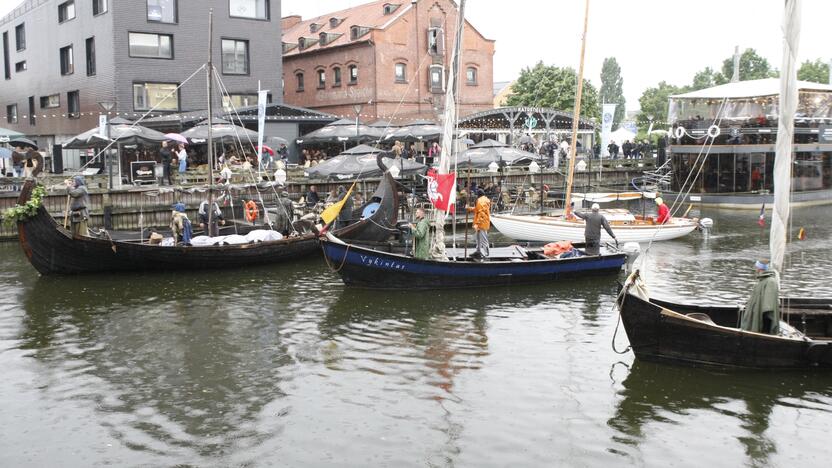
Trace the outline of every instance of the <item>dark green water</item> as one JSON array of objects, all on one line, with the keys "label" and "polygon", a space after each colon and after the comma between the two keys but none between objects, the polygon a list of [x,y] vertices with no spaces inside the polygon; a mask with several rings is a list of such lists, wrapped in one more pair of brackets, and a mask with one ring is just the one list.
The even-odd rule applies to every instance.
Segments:
[{"label": "dark green water", "polygon": [[[544,287],[394,294],[347,290],[321,260],[234,272],[39,278],[13,243],[0,246],[0,466],[167,466],[181,464],[205,466],[784,466],[828,466],[832,425],[832,376],[814,373],[729,373],[635,362],[632,354],[618,355],[610,347],[618,314],[613,310],[614,280],[575,281]],[[683,240],[655,244],[646,262],[652,293],[668,298],[707,295],[714,301],[738,302],[751,288],[753,260],[767,251],[767,237],[756,225],[757,213],[710,212],[718,225],[708,240],[697,233]],[[794,225],[807,227],[809,238],[794,246],[784,288],[799,295],[832,296],[832,230],[829,207],[797,211]],[[621,333],[616,346],[626,347],[626,336]]]}]

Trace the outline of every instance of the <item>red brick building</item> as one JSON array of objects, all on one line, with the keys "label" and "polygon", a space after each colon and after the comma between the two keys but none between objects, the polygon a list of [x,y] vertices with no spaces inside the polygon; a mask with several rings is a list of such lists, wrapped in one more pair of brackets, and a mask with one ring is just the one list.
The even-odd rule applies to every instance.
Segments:
[{"label": "red brick building", "polygon": [[[385,119],[396,123],[417,119],[436,120],[444,105],[444,95],[455,37],[458,13],[457,4],[450,0],[388,0],[369,3],[307,20],[292,16],[282,18],[283,42],[284,100],[288,104],[304,107],[351,118],[355,117],[355,105],[361,105],[361,120]],[[492,90],[494,41],[486,38],[466,21],[463,33],[459,100],[461,116],[491,108],[493,104]]]}]

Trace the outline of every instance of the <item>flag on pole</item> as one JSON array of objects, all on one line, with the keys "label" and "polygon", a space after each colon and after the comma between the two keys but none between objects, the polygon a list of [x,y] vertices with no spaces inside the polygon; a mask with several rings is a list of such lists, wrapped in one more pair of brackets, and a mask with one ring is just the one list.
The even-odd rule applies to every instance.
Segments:
[{"label": "flag on pole", "polygon": [[758,220],[758,225],[761,227],[765,227],[765,202],[761,205],[761,209]]},{"label": "flag on pole", "polygon": [[329,224],[337,218],[346,201],[351,194],[357,182],[356,180],[352,185],[346,193],[344,197],[340,200],[324,210],[321,214],[321,218],[324,222],[324,224]]},{"label": "flag on pole", "polygon": [[426,177],[427,181],[427,194],[432,204],[438,209],[447,212],[453,211],[456,203],[456,174],[452,172],[447,174],[438,174],[434,169],[430,169],[427,173]]}]

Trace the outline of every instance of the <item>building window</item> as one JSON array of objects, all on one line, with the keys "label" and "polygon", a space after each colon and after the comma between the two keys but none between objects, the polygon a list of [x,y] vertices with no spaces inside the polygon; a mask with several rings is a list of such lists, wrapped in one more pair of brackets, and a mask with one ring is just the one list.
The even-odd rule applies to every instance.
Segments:
[{"label": "building window", "polygon": [[25,50],[26,46],[25,27],[23,23],[15,27],[16,49],[18,51]]},{"label": "building window", "polygon": [[350,31],[350,40],[356,40],[370,32],[370,28],[366,27],[356,26],[351,26]]},{"label": "building window", "polygon": [[477,68],[473,67],[467,67],[466,70],[466,84],[471,85],[477,85]]},{"label": "building window", "polygon": [[79,91],[72,91],[67,93],[68,113],[68,117],[76,119],[80,117],[80,104]]},{"label": "building window", "polygon": [[311,23],[309,27],[311,33],[315,33],[320,29],[322,25],[317,23]]},{"label": "building window", "polygon": [[242,74],[244,75],[249,73],[249,64],[248,41],[244,40],[224,39],[221,41],[222,51],[222,70],[224,74]]},{"label": "building window", "polygon": [[87,76],[94,76],[96,73],[95,38],[91,37],[86,39],[85,43],[86,59],[86,72]]},{"label": "building window", "polygon": [[394,4],[388,3],[383,5],[383,14],[385,15],[389,15],[396,11],[399,8],[400,4]]},{"label": "building window", "polygon": [[342,21],[343,23],[343,18],[333,17],[329,19],[329,22],[330,28],[335,28],[341,24]]},{"label": "building window", "polygon": [[133,83],[134,110],[139,111],[144,111],[153,109],[160,111],[175,111],[179,110],[179,105],[178,84],[172,83]]},{"label": "building window", "polygon": [[255,94],[232,94],[223,96],[222,103],[224,111],[228,112],[245,107],[256,106],[258,103],[258,96]]},{"label": "building window", "polygon": [[9,41],[8,32],[3,32],[2,36],[3,40],[4,69],[6,81],[11,79],[11,69],[9,55]]},{"label": "building window", "polygon": [[294,76],[296,76],[297,84],[297,91],[299,92],[304,91],[304,74],[300,72],[299,72]]},{"label": "building window", "polygon": [[24,59],[24,61],[17,62],[15,65],[15,71],[19,73],[27,70],[27,63]]},{"label": "building window", "polygon": [[444,68],[440,65],[431,65],[429,69],[429,78],[430,88],[431,92],[444,92]]},{"label": "building window", "polygon": [[75,18],[75,9],[74,0],[72,0],[62,3],[58,7],[58,15],[59,23],[62,23],[71,20]]},{"label": "building window", "polygon": [[96,16],[108,12],[108,0],[92,0],[92,5],[93,15]]},{"label": "building window", "polygon": [[349,73],[349,84],[357,84],[358,80],[358,69],[356,65],[351,65],[348,67]]},{"label": "building window", "polygon": [[32,127],[36,125],[35,104],[35,97],[31,95],[28,99],[28,105],[29,123]]},{"label": "building window", "polygon": [[173,59],[173,39],[171,35],[167,35],[146,33],[135,33],[131,32],[128,35],[129,53],[129,57]]},{"label": "building window", "polygon": [[316,71],[317,75],[318,89],[321,89],[325,87],[326,81],[326,75],[325,70],[318,70]]},{"label": "building window", "polygon": [[337,87],[341,86],[341,68],[336,66],[333,70],[333,87]]},{"label": "building window", "polygon": [[406,64],[402,63],[395,63],[395,81],[399,83],[406,83]]},{"label": "building window", "polygon": [[13,124],[18,123],[18,116],[17,107],[16,103],[11,105],[7,105],[7,122]]},{"label": "building window", "polygon": [[152,22],[169,23],[178,23],[178,0],[147,0],[147,20]]},{"label": "building window", "polygon": [[40,108],[56,108],[60,107],[60,94],[55,94],[47,96],[42,96],[40,99]]},{"label": "building window", "polygon": [[72,45],[61,48],[59,52],[60,60],[60,65],[61,75],[69,75],[74,73],[74,65],[73,46]]},{"label": "building window", "polygon": [[229,0],[229,8],[230,16],[234,17],[267,20],[270,18],[269,5],[269,0]]},{"label": "building window", "polygon": [[284,55],[298,46],[297,44],[293,43],[282,42],[282,51]]},{"label": "building window", "polygon": [[444,54],[444,36],[443,29],[438,27],[433,27],[428,30],[428,51],[430,55],[435,56],[439,56]]}]

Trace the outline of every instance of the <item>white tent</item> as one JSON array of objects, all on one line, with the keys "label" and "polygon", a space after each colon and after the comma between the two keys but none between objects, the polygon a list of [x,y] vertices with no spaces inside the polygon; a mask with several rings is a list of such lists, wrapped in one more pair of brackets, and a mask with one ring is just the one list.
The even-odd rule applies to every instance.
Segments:
[{"label": "white tent", "polygon": [[626,141],[633,141],[636,135],[635,133],[623,127],[619,127],[619,128],[610,134],[610,141],[615,142],[619,147]]}]

